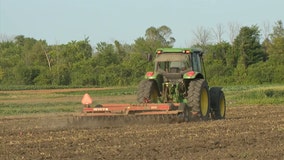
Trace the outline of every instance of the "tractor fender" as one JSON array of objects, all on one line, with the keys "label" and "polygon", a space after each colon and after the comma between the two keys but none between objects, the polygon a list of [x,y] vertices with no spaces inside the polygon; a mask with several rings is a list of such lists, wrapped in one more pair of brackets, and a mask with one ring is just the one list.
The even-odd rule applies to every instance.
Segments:
[{"label": "tractor fender", "polygon": [[183,79],[194,79],[199,78],[200,79],[204,79],[204,75],[202,73],[198,72],[195,72],[192,71],[188,72],[183,75]]}]

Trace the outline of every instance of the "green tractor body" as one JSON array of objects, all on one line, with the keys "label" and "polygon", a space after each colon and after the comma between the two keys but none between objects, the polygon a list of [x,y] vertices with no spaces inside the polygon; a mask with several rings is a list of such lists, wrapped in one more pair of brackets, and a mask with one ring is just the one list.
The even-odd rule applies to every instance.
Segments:
[{"label": "green tractor body", "polygon": [[206,77],[204,65],[202,57],[203,53],[202,50],[187,48],[160,48],[156,50],[156,56],[154,61],[155,65],[154,70],[145,74],[145,79],[141,81],[138,88],[137,101],[140,103],[166,103],[179,104],[181,109],[186,109],[187,114],[195,115],[203,119],[208,119],[211,114],[214,119],[221,119],[225,117],[225,113],[226,107],[224,94],[220,87],[213,87],[209,89]]}]

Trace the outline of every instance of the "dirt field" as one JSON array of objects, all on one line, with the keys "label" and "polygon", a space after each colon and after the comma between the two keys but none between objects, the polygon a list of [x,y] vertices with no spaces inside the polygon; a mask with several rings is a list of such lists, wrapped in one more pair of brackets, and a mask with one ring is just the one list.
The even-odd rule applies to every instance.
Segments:
[{"label": "dirt field", "polygon": [[17,116],[1,118],[0,123],[0,159],[88,159],[185,159],[271,159],[284,160],[284,106],[251,106],[249,107],[228,107],[226,120],[172,124],[157,124],[121,125],[105,127],[96,127],[90,124],[79,127],[68,124],[68,118],[70,121],[70,115],[37,115],[26,117]]}]

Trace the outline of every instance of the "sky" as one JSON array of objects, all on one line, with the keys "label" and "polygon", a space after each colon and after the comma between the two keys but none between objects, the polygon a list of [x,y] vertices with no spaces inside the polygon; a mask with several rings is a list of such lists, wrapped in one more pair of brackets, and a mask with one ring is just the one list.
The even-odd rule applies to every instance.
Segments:
[{"label": "sky", "polygon": [[58,44],[66,44],[72,41],[78,41],[83,40],[88,37],[92,46],[100,42],[112,43],[116,40],[122,43],[133,44],[137,38],[145,36],[145,30],[152,26],[157,28],[163,25],[168,26],[172,31],[172,35],[176,40],[174,47],[187,47],[191,45],[195,39],[194,32],[201,27],[207,29],[216,29],[216,25],[222,25],[225,31],[224,39],[228,38],[229,24],[236,24],[242,26],[247,26],[258,25],[260,29],[263,28],[264,24],[268,24],[272,27],[278,20],[284,21],[284,0],[0,0],[0,35],[2,39],[20,35],[37,39],[46,40],[49,45]]}]

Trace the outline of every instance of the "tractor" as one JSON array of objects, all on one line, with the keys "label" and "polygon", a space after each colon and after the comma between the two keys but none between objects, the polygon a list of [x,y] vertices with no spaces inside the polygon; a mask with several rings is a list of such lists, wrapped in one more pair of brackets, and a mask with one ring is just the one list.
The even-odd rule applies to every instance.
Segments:
[{"label": "tractor", "polygon": [[225,118],[226,107],[224,94],[221,87],[213,87],[209,88],[206,78],[206,74],[203,59],[203,53],[201,49],[179,48],[160,48],[156,50],[156,57],[154,61],[154,71],[145,73],[145,79],[141,81],[138,88],[137,99],[138,103],[160,103],[179,104],[178,110],[183,110],[182,113],[187,120],[190,118],[199,118],[203,120],[206,120],[211,117],[214,119],[221,119]]},{"label": "tractor", "polygon": [[156,56],[154,60],[154,71],[148,72],[145,74],[145,78],[139,83],[137,94],[137,104],[123,104],[118,103],[114,104],[98,104],[93,107],[91,106],[92,100],[88,94],[84,95],[81,102],[84,106],[81,115],[74,117],[77,119],[85,118],[90,119],[121,119],[133,122],[136,117],[154,117],[165,122],[164,117],[170,117],[170,119],[176,119],[180,122],[186,122],[195,120],[221,119],[225,118],[226,106],[224,94],[221,87],[213,87],[209,88],[206,78],[205,69],[202,56],[203,56],[202,50],[189,48],[160,48],[156,50]]}]

